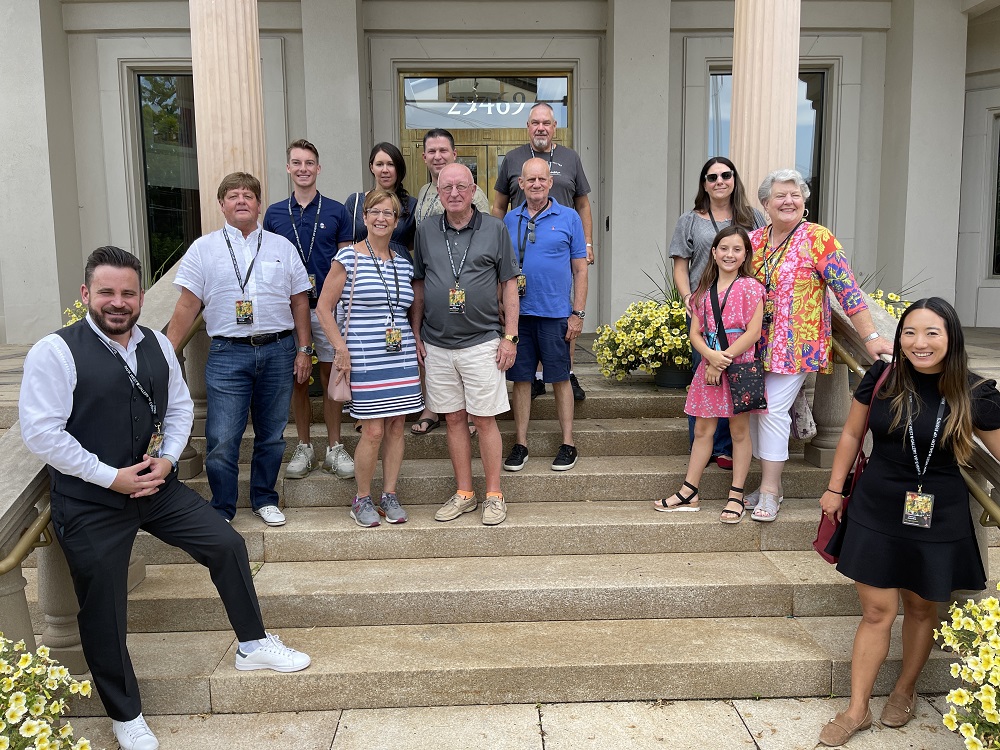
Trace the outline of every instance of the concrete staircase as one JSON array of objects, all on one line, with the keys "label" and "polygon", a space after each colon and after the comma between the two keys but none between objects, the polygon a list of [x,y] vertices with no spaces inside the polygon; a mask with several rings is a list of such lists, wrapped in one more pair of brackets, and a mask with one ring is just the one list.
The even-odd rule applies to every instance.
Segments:
[{"label": "concrete staircase", "polygon": [[[502,477],[509,518],[501,527],[483,527],[476,512],[444,525],[433,520],[433,512],[454,490],[444,427],[426,436],[408,436],[399,497],[411,515],[406,525],[359,529],[346,513],[355,485],[317,471],[305,479],[279,481],[288,524],[272,530],[243,509],[233,523],[247,541],[267,627],[313,657],[312,667],[298,674],[240,673],[233,668],[234,638],[208,574],[185,555],[142,534],[137,542],[147,562],[147,579],[132,592],[129,616],[130,643],[148,714],[319,710],[343,708],[614,700],[812,696],[848,693],[850,650],[859,606],[852,585],[810,549],[818,516],[816,500],[829,474],[804,463],[797,444],[785,474],[785,504],[777,523],[724,525],[717,521],[732,474],[711,466],[702,481],[703,509],[697,513],[655,513],[649,500],[676,490],[684,476],[688,450],[682,392],[658,390],[647,380],[611,384],[588,365],[577,368],[589,397],[577,406],[576,436],[581,458],[575,470],[560,474],[548,468],[559,442],[551,392],[534,401],[528,467]],[[920,690],[937,693],[949,689],[948,656],[935,651]],[[42,631],[33,570],[28,570],[29,594],[38,633]],[[877,686],[887,691],[899,659],[898,645]],[[342,438],[352,451],[358,437],[346,417]],[[313,427],[317,455],[326,448],[325,428]],[[513,423],[501,421],[506,452],[512,443]],[[203,475],[190,484],[207,497],[208,483]],[[241,502],[245,507],[249,476],[242,477]],[[94,700],[78,710],[101,713]],[[294,429],[288,428],[289,456],[295,445]],[[249,431],[241,455],[250,457]],[[747,486],[757,486],[756,466]]]}]

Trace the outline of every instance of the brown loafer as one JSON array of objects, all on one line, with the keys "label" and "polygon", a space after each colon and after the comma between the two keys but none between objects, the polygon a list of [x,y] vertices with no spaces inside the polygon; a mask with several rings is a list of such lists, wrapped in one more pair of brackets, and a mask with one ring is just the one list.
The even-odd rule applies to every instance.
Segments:
[{"label": "brown loafer", "polygon": [[904,726],[912,717],[916,699],[916,694],[915,692],[908,698],[894,692],[889,697],[882,711],[880,718],[880,723],[886,727],[897,728]]},{"label": "brown loafer", "polygon": [[819,743],[829,747],[838,747],[844,744],[857,732],[869,729],[872,724],[872,715],[869,708],[864,718],[859,724],[854,725],[844,712],[838,713],[822,730],[819,737]]}]

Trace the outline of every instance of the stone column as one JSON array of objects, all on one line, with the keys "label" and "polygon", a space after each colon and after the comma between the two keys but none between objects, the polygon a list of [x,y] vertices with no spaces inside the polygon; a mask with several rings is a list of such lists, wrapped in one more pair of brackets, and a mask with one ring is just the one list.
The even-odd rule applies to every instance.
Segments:
[{"label": "stone column", "polygon": [[267,193],[258,15],[256,0],[189,0],[194,90],[197,109],[196,131],[199,184],[202,212],[202,231],[206,233],[222,226],[223,220],[216,197],[218,186],[224,176],[235,171],[250,172],[262,182],[262,200]]},{"label": "stone column", "polygon": [[837,363],[834,367],[834,372],[828,375],[818,374],[816,377],[814,398],[812,403],[813,415],[817,425],[817,434],[804,448],[804,457],[807,462],[821,468],[832,468],[834,453],[849,412],[852,395],[849,388],[847,365]]},{"label": "stone column", "polygon": [[49,546],[38,548],[38,603],[44,617],[44,624],[40,641],[51,649],[52,657],[59,661],[75,675],[84,674],[88,669],[81,645],[77,616],[79,609],[68,565],[62,549],[54,540]]},{"label": "stone column", "polygon": [[801,0],[736,0],[735,5],[732,109],[730,139],[730,154],[751,197],[751,205],[758,206],[755,196],[762,179],[773,169],[794,167]]},{"label": "stone column", "polygon": [[[36,647],[33,629],[25,593],[26,580],[23,575],[21,566],[19,565],[8,572],[0,575],[0,630],[6,638],[16,641],[23,639],[28,647],[32,650]],[[12,525],[13,532],[5,543],[0,543],[0,559],[5,558],[20,539],[23,531],[29,527],[36,519],[38,514],[34,507],[28,507],[23,516]]]},{"label": "stone column", "polygon": [[[611,196],[608,216],[594,215],[594,231],[597,248],[604,251],[600,258],[600,310],[597,319],[607,322],[614,321],[635,298],[635,291],[651,289],[650,281],[642,272],[648,268],[654,277],[661,262],[669,269],[667,223],[667,185],[664,179],[646,180],[642,176],[649,174],[665,174],[667,167],[670,102],[666,92],[670,69],[669,33],[671,4],[668,0],[652,3],[642,3],[631,0],[608,0],[608,53],[605,122],[611,127],[606,136],[605,171],[607,183],[602,189],[604,197]],[[645,92],[639,105],[636,92]]]},{"label": "stone column", "polygon": [[[204,437],[207,412],[207,395],[205,379],[205,365],[207,361],[209,342],[208,337],[203,328],[196,332],[184,349],[179,358],[193,402],[194,412],[194,420],[192,428],[192,437]],[[189,441],[178,461],[178,477],[183,480],[190,479],[200,474],[204,468],[203,457]]]}]

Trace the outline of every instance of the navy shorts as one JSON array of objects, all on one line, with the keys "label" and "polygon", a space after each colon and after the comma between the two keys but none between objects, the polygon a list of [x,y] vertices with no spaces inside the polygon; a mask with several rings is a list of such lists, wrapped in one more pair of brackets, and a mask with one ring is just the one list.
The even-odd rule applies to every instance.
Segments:
[{"label": "navy shorts", "polygon": [[570,342],[566,341],[567,323],[566,318],[553,318],[533,316],[520,316],[518,331],[519,341],[514,365],[506,373],[507,380],[514,382],[530,382],[535,378],[536,364],[540,361],[543,367],[543,382],[552,383],[567,381],[570,375]]}]

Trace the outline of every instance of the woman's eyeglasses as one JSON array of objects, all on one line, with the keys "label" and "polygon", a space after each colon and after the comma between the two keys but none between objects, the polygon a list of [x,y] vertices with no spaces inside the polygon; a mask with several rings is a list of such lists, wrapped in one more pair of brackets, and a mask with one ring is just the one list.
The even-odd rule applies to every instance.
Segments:
[{"label": "woman's eyeglasses", "polygon": [[379,209],[374,208],[366,210],[367,215],[374,218],[383,217],[390,219],[396,215],[396,211],[389,209]]},{"label": "woman's eyeglasses", "polygon": [[705,180],[710,183],[715,183],[719,179],[726,181],[730,179],[734,176],[734,172],[729,170],[719,173],[710,173],[705,175]]}]

